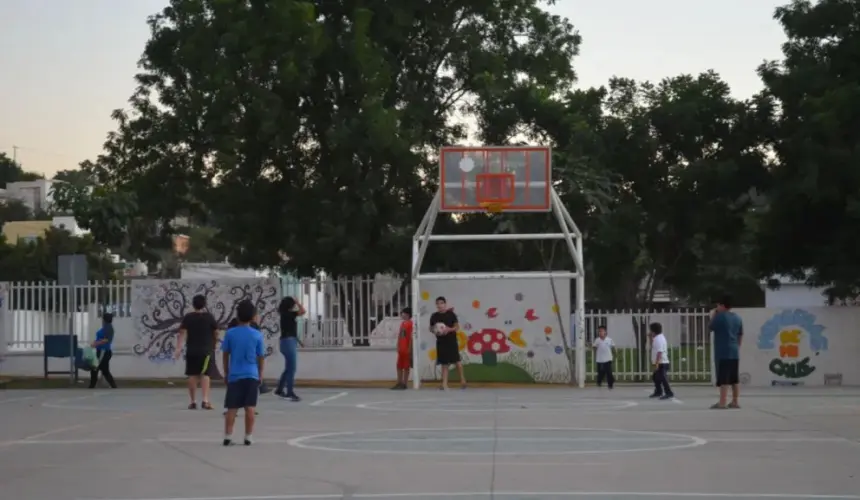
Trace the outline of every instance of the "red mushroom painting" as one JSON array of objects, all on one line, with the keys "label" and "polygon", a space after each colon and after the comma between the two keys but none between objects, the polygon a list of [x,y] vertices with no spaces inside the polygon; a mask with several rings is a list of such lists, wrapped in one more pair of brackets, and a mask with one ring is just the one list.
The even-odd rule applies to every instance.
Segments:
[{"label": "red mushroom painting", "polygon": [[481,355],[483,365],[494,366],[498,364],[498,354],[502,354],[510,352],[510,348],[505,333],[500,330],[491,328],[485,328],[478,332],[472,333],[469,337],[467,347],[470,354],[477,355]]}]

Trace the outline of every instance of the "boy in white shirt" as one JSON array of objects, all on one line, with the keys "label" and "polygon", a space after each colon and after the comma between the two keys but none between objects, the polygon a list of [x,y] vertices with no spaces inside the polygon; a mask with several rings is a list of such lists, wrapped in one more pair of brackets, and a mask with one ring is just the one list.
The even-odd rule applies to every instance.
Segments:
[{"label": "boy in white shirt", "polygon": [[674,395],[670,387],[667,376],[670,364],[667,341],[662,331],[662,325],[656,322],[649,325],[649,332],[652,337],[651,356],[651,361],[654,369],[652,378],[655,386],[655,392],[649,397],[663,400],[673,399]]},{"label": "boy in white shirt", "polygon": [[614,343],[607,335],[607,331],[605,326],[598,327],[598,338],[594,340],[593,347],[595,350],[595,360],[597,371],[597,386],[601,387],[604,380],[605,379],[610,390],[614,387],[614,378],[612,370]]}]

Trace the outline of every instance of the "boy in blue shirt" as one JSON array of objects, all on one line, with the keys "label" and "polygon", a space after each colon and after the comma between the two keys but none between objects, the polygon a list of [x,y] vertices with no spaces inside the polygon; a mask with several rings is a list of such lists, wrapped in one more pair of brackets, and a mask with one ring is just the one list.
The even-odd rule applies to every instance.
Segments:
[{"label": "boy in blue shirt", "polygon": [[252,444],[252,436],[255,419],[255,408],[257,404],[260,383],[264,367],[266,350],[262,333],[250,325],[256,317],[256,308],[251,301],[246,300],[239,303],[236,308],[236,315],[239,325],[229,329],[226,333],[221,346],[225,378],[227,382],[225,425],[224,447],[232,445],[232,434],[237,413],[240,408],[244,409],[245,432],[244,443],[247,447]]},{"label": "boy in blue shirt", "polygon": [[[739,353],[743,336],[743,325],[740,316],[732,311],[732,301],[730,296],[724,296],[717,304],[717,308],[711,311],[710,329],[714,336],[714,352],[716,375],[716,384],[719,389],[719,401],[710,408],[714,409],[723,409],[728,408],[739,409]],[[732,388],[732,400],[727,405],[728,387]]]}]

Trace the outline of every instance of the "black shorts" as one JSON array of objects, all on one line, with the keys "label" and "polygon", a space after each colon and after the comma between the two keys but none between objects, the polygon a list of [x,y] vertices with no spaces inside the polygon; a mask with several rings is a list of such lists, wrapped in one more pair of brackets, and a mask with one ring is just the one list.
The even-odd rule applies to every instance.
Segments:
[{"label": "black shorts", "polygon": [[257,406],[259,391],[260,381],[256,379],[241,379],[228,383],[225,398],[225,408],[230,409],[252,408]]},{"label": "black shorts", "polygon": [[447,366],[462,362],[461,361],[458,344],[455,334],[449,334],[445,336],[437,338],[437,366]]},{"label": "black shorts", "polygon": [[726,385],[735,385],[739,384],[739,360],[735,359],[723,359],[717,361],[716,372],[716,386],[718,387]]},{"label": "black shorts", "polygon": [[195,376],[208,375],[209,371],[209,367],[211,360],[211,355],[205,355],[187,354],[185,359],[186,361],[185,376]]}]

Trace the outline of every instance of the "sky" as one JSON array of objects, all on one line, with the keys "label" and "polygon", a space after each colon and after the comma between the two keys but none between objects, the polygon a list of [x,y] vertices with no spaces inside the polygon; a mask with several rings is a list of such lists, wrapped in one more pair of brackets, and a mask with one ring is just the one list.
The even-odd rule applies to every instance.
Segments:
[{"label": "sky", "polygon": [[[169,0],[1,0],[0,19],[4,20],[0,41],[0,151],[16,156],[25,169],[53,176],[56,171],[75,168],[80,161],[98,156],[107,133],[114,128],[109,113],[125,105],[133,90],[136,65],[149,35],[146,18],[166,6]],[[762,89],[755,70],[763,60],[780,59],[784,34],[773,17],[774,9],[789,0],[559,0],[549,10],[570,19],[583,37],[580,56],[574,60],[580,87],[602,86],[613,76],[656,81],[679,74],[716,70],[729,83],[736,97],[747,98]]]}]

